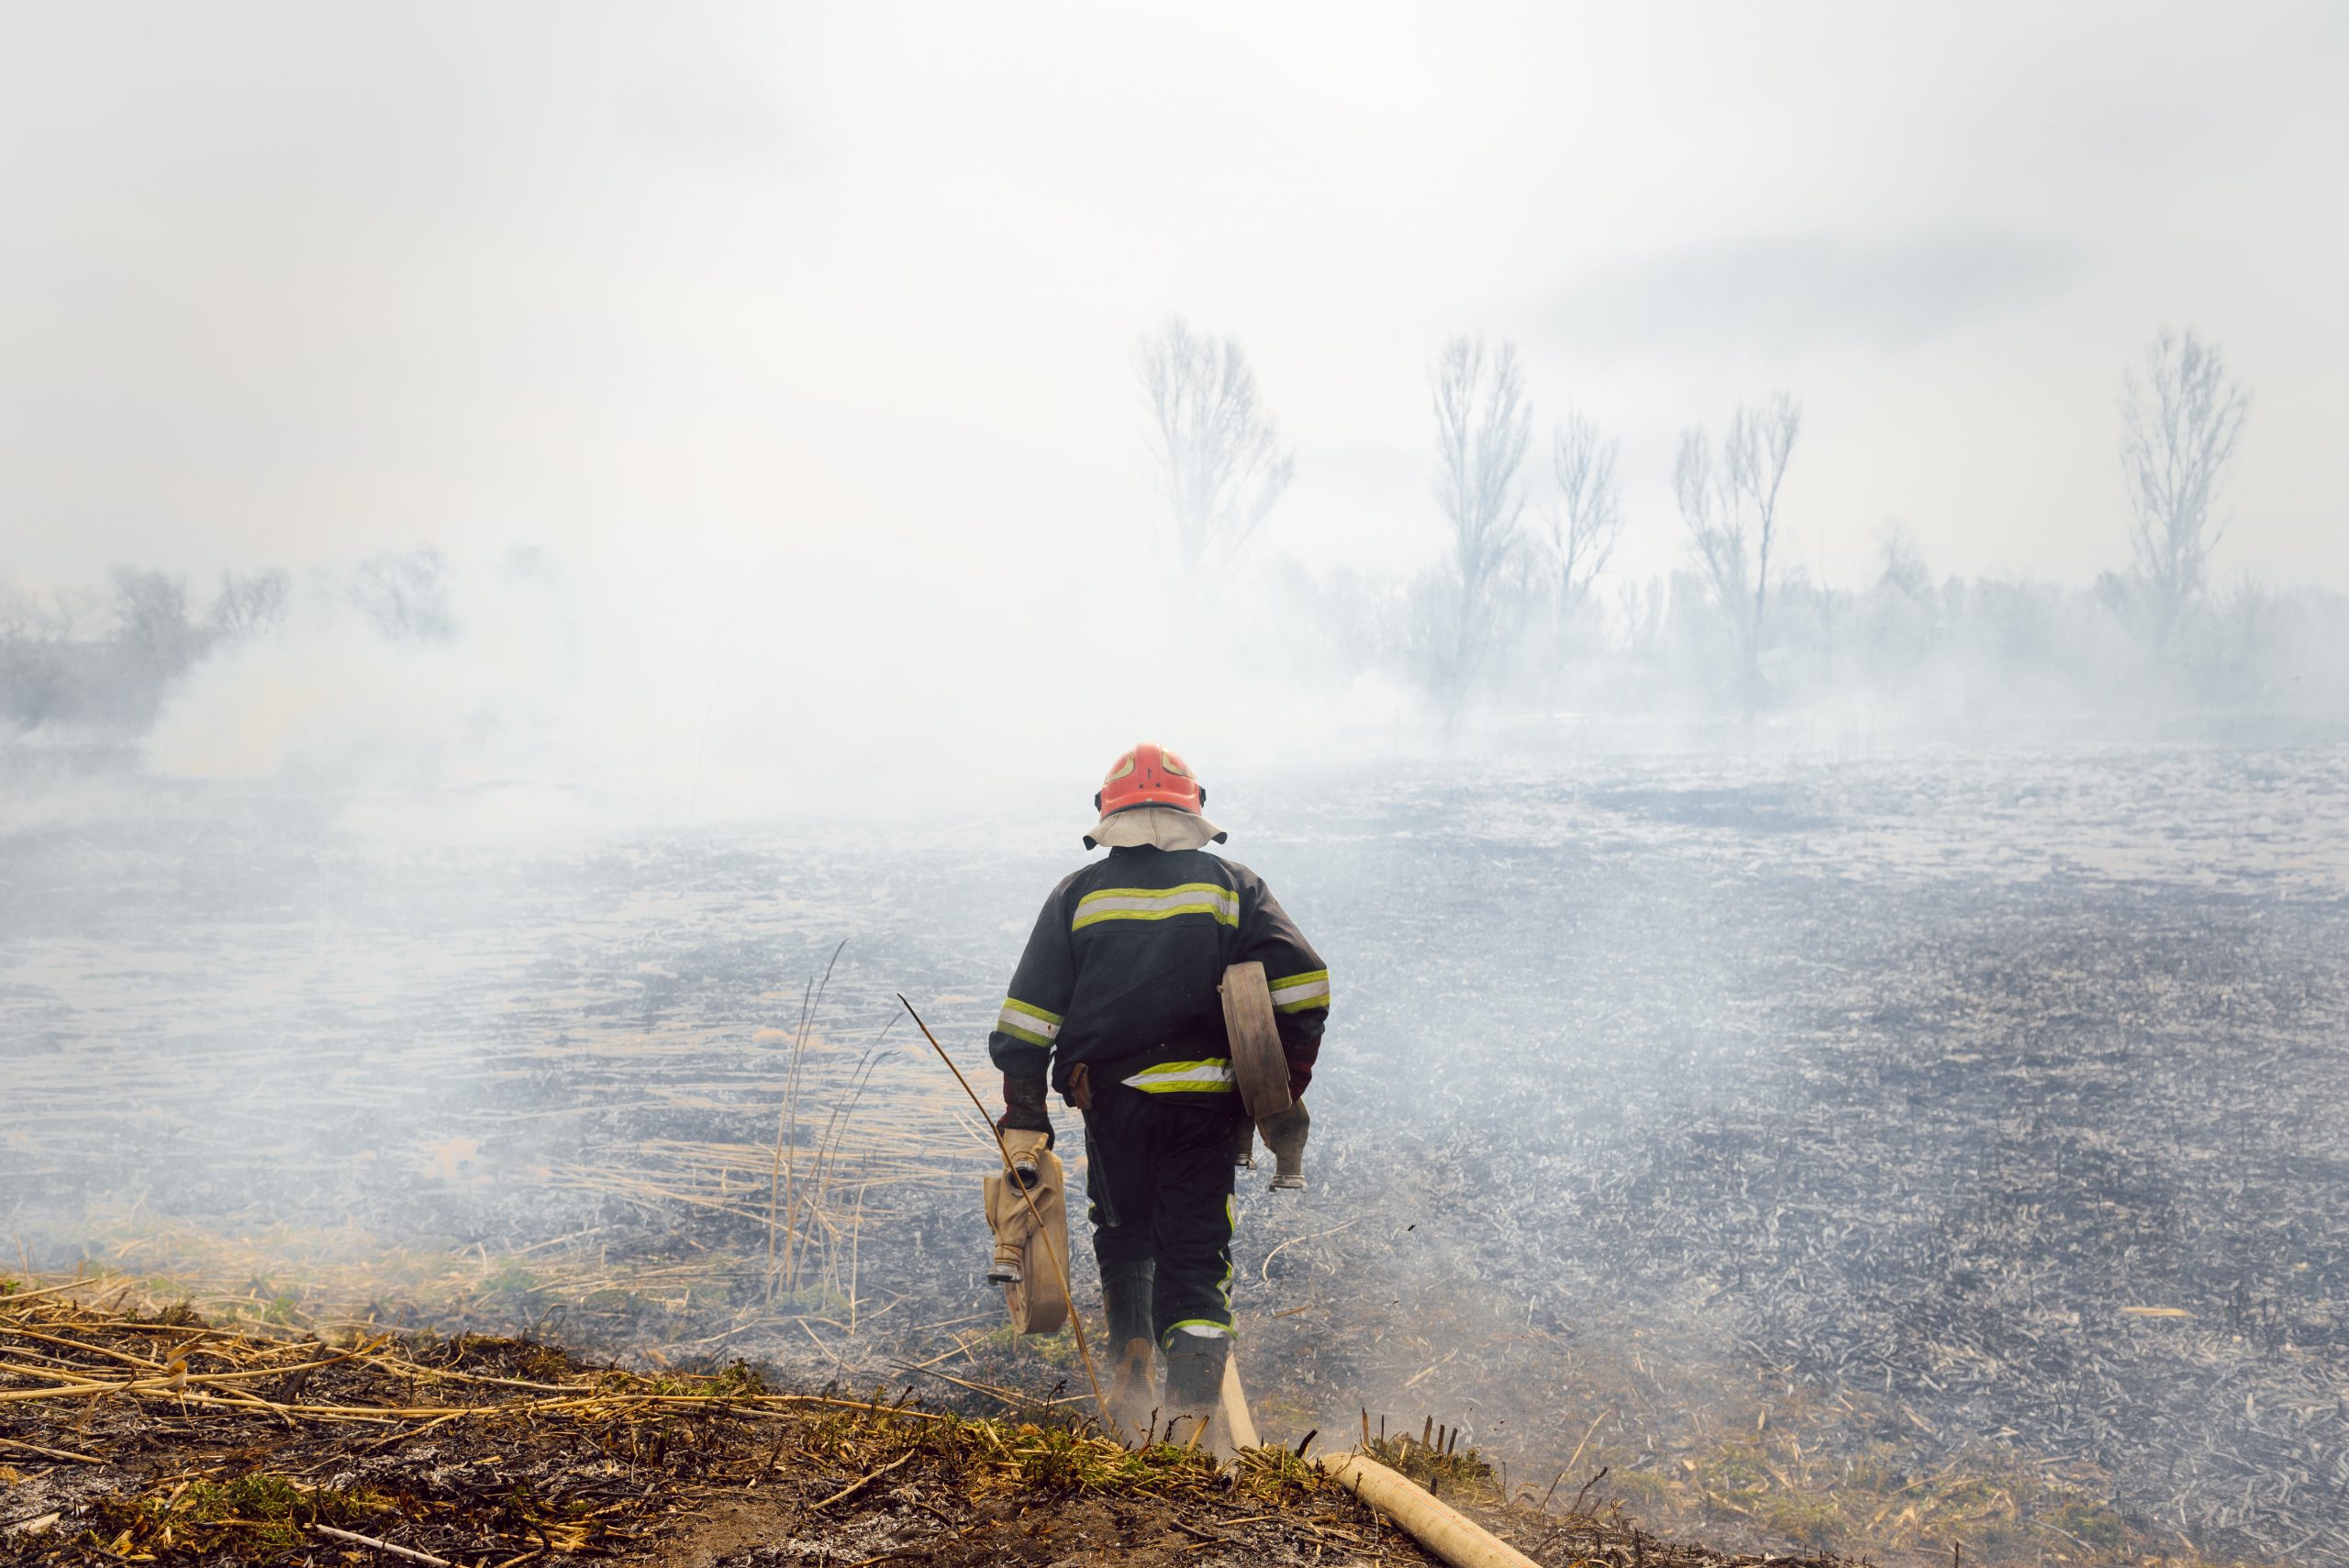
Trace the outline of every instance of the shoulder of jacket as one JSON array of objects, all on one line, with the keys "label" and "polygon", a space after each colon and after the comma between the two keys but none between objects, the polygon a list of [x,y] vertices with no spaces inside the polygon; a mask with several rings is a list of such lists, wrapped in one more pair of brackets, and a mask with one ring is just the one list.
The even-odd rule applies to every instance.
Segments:
[{"label": "shoulder of jacket", "polygon": [[1267,891],[1267,884],[1262,876],[1244,864],[1208,851],[1197,851],[1214,863],[1226,873],[1236,887],[1241,890],[1261,893]]}]

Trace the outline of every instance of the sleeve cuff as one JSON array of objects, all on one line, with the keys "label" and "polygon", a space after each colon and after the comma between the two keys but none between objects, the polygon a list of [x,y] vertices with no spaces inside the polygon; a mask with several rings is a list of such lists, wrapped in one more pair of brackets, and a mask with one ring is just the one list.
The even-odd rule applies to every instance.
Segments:
[{"label": "sleeve cuff", "polygon": [[989,1040],[989,1057],[994,1065],[1006,1075],[1011,1077],[1041,1079],[1047,1076],[1052,1054],[1049,1048],[1039,1047],[996,1033]]}]

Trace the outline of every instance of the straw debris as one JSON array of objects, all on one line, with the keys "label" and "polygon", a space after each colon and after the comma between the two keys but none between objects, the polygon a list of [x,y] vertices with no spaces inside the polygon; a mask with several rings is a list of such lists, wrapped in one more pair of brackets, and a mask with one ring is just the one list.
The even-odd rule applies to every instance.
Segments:
[{"label": "straw debris", "polygon": [[[443,1340],[354,1331],[337,1340],[250,1322],[218,1328],[183,1304],[160,1303],[117,1280],[0,1284],[0,1555],[37,1563],[368,1562],[516,1565],[582,1554],[660,1563],[962,1563],[1054,1561],[1096,1552],[1142,1564],[1424,1561],[1417,1548],[1287,1448],[1255,1449],[1227,1469],[1195,1449],[1163,1443],[1130,1451],[1073,1415],[986,1419],[918,1407],[904,1395],[776,1392],[751,1365],[654,1375],[579,1363],[559,1349],[521,1340],[471,1335]],[[1376,1450],[1529,1540],[1559,1540],[1557,1517],[1504,1507],[1480,1456],[1404,1440]],[[1592,1535],[1555,1560],[1705,1568],[1757,1561],[1666,1546],[1586,1518]]]}]

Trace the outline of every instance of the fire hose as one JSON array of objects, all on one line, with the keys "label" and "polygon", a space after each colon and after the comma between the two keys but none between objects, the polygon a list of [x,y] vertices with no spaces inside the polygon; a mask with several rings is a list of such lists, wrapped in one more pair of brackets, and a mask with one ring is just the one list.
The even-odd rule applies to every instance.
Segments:
[{"label": "fire hose", "polygon": [[1236,1163],[1252,1167],[1252,1144],[1260,1132],[1275,1159],[1276,1173],[1270,1185],[1275,1190],[1304,1190],[1303,1159],[1310,1123],[1304,1106],[1290,1095],[1287,1061],[1278,1035],[1274,1006],[1263,964],[1252,962],[1229,966],[1219,987],[1233,1072],[1247,1116],[1235,1146]]},{"label": "fire hose", "polygon": [[[1011,1169],[982,1178],[986,1218],[995,1238],[995,1260],[988,1278],[1003,1286],[1015,1335],[1055,1334],[1069,1321],[1069,1297],[1055,1287],[1067,1274],[1069,1244],[1064,1199],[1064,1172],[1054,1152],[1041,1146],[1013,1151]],[[1049,1254],[1041,1261],[1036,1255],[1040,1249]]]},{"label": "fire hose", "polygon": [[1452,1568],[1540,1568],[1533,1561],[1392,1469],[1357,1452],[1319,1454],[1313,1462],[1366,1504],[1388,1518]]}]

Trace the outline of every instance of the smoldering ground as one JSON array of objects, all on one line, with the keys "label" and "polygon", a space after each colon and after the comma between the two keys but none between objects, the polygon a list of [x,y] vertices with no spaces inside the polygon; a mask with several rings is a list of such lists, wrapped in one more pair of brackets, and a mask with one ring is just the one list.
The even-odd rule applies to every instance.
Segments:
[{"label": "smoldering ground", "polygon": [[[1314,1190],[1297,1199],[1242,1178],[1237,1267],[1243,1361],[1268,1434],[1442,1419],[1539,1490],[1567,1464],[1642,1517],[1755,1541],[2047,1557],[2170,1546],[2310,1562],[2341,1553],[2344,1249],[2340,1209],[2343,792],[2339,752],[2123,749],[1813,762],[1592,757],[1411,765],[1339,781],[1274,772],[1222,779],[1236,854],[1269,875],[1342,977],[1317,1107]],[[8,840],[6,1229],[34,1265],[108,1267],[185,1283],[202,1308],[306,1320],[528,1329],[651,1362],[769,1362],[797,1379],[905,1385],[977,1407],[1082,1392],[1066,1346],[1017,1351],[995,1337],[974,1186],[987,1157],[952,1082],[895,1014],[904,990],[970,1067],[1030,908],[1074,851],[1063,817],[1034,813],[972,828],[634,831],[533,848],[371,839],[256,792],[168,824],[49,827]],[[775,1150],[796,1062],[779,1221]]]},{"label": "smoldering ground", "polygon": [[0,1227],[28,1269],[105,1268],[280,1324],[520,1329],[651,1365],[758,1359],[793,1378],[913,1385],[974,1407],[1079,1397],[1065,1344],[1005,1345],[978,1272],[981,1140],[892,1000],[911,995],[969,1066],[1040,895],[1074,858],[1086,780],[1146,733],[1207,769],[1218,814],[1331,959],[1338,992],[1309,1194],[1241,1193],[1241,1354],[1270,1433],[1455,1422],[1520,1484],[1754,1542],[2074,1562],[2196,1551],[2311,1562],[2349,1559],[2342,1436],[2342,486],[2343,31],[2336,11],[1687,7],[1128,11],[519,11],[248,6],[33,13],[0,55]]}]

